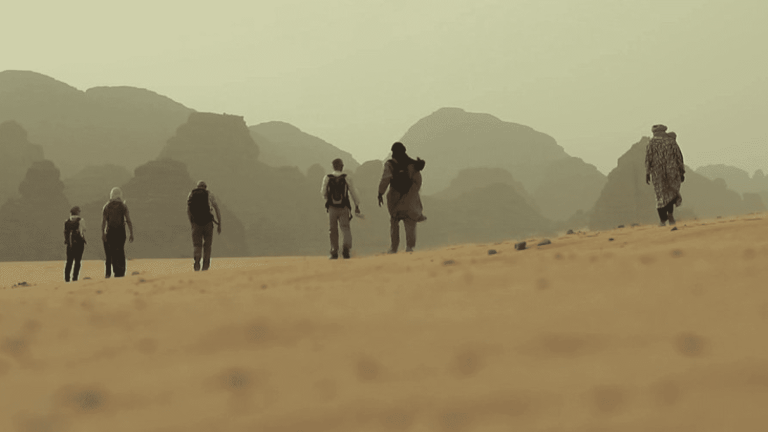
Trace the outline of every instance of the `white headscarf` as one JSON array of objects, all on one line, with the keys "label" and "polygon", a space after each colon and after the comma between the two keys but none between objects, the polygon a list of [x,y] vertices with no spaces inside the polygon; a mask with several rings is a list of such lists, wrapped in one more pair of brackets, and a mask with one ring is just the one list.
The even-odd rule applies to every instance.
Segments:
[{"label": "white headscarf", "polygon": [[110,193],[110,201],[112,201],[117,200],[122,201],[123,195],[122,190],[118,187],[113,187]]}]

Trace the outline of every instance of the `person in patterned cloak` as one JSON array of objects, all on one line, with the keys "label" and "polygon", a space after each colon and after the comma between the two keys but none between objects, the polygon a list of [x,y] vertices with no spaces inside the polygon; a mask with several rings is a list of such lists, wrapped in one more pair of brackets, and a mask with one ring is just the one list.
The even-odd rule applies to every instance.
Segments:
[{"label": "person in patterned cloak", "polygon": [[685,178],[685,171],[682,153],[676,141],[676,136],[674,132],[666,133],[667,127],[659,124],[652,127],[653,137],[647,145],[645,163],[647,184],[653,183],[656,199],[657,209],[660,220],[660,225],[664,226],[668,220],[670,225],[675,225],[675,220],[673,214],[674,206],[681,206],[682,200],[680,193],[680,187]]}]

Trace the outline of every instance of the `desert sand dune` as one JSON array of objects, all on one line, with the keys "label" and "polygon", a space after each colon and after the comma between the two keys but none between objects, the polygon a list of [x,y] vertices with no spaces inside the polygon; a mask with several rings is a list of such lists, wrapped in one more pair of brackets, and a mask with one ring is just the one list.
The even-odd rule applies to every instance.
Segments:
[{"label": "desert sand dune", "polygon": [[288,432],[357,431],[563,431],[764,431],[768,426],[768,350],[763,340],[768,324],[768,213],[729,218],[678,222],[678,230],[646,225],[552,237],[552,244],[539,247],[535,238],[523,252],[514,249],[515,238],[498,244],[468,245],[331,262],[319,257],[215,259],[209,272],[192,273],[190,260],[129,260],[126,278],[104,280],[102,262],[85,261],[82,281],[66,284],[60,280],[64,262],[0,263],[0,431],[148,431],[152,432],[243,431]]}]

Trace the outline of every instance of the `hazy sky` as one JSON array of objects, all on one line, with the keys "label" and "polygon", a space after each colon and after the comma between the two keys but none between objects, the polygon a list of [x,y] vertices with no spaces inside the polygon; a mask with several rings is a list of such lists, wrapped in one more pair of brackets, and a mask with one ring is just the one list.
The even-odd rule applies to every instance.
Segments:
[{"label": "hazy sky", "polygon": [[218,1],[136,0],[121,3],[101,0],[26,1],[4,4],[1,31],[0,69],[34,70],[84,90],[96,86],[126,85],[151,89],[196,110],[243,115],[249,125],[272,120],[286,121],[351,153],[360,161],[384,157],[389,146],[419,119],[446,105],[495,115],[503,120],[523,124],[553,136],[569,154],[580,157],[607,173],[616,165],[616,159],[658,122],[676,131],[687,163],[694,167],[715,163],[733,164],[752,172],[760,167],[768,173],[768,59],[766,55],[768,0],[709,1],[705,0],[463,0],[280,0]]}]

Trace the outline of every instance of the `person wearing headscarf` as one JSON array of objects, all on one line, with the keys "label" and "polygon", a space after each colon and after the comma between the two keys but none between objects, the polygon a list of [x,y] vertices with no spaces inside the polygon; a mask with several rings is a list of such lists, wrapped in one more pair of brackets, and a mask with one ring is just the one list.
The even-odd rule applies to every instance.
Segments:
[{"label": "person wearing headscarf", "polygon": [[126,261],[124,249],[126,238],[125,226],[127,223],[130,233],[129,242],[133,242],[134,238],[133,227],[128,208],[123,199],[122,189],[115,187],[110,191],[110,199],[103,208],[103,213],[101,229],[106,259],[106,272],[105,277],[109,278],[114,273],[114,277],[124,277],[126,270]]},{"label": "person wearing headscarf", "polygon": [[422,183],[422,177],[421,172],[425,165],[425,161],[418,158],[414,161],[406,152],[406,147],[400,142],[396,142],[391,147],[392,157],[385,162],[383,171],[378,190],[378,202],[380,207],[383,203],[383,196],[386,191],[387,205],[390,217],[391,246],[387,253],[396,253],[399,247],[400,235],[399,222],[403,221],[406,237],[406,252],[412,252],[416,242],[416,224],[427,219],[423,214],[423,209],[420,197],[420,190]]},{"label": "person wearing headscarf", "polygon": [[64,232],[66,248],[66,255],[67,259],[65,267],[65,281],[70,282],[70,273],[72,282],[78,280],[81,265],[81,261],[86,242],[85,237],[85,222],[80,216],[81,209],[76,205],[70,211],[70,216],[65,222],[65,227]]},{"label": "person wearing headscarf", "polygon": [[652,127],[653,136],[647,146],[645,159],[646,179],[647,184],[653,183],[656,200],[656,204],[661,226],[665,225],[668,220],[670,225],[676,224],[673,214],[674,207],[682,204],[682,198],[680,191],[681,184],[684,180],[685,169],[682,153],[676,141],[676,136],[674,132],[666,133],[667,129],[665,125],[657,124]]}]

